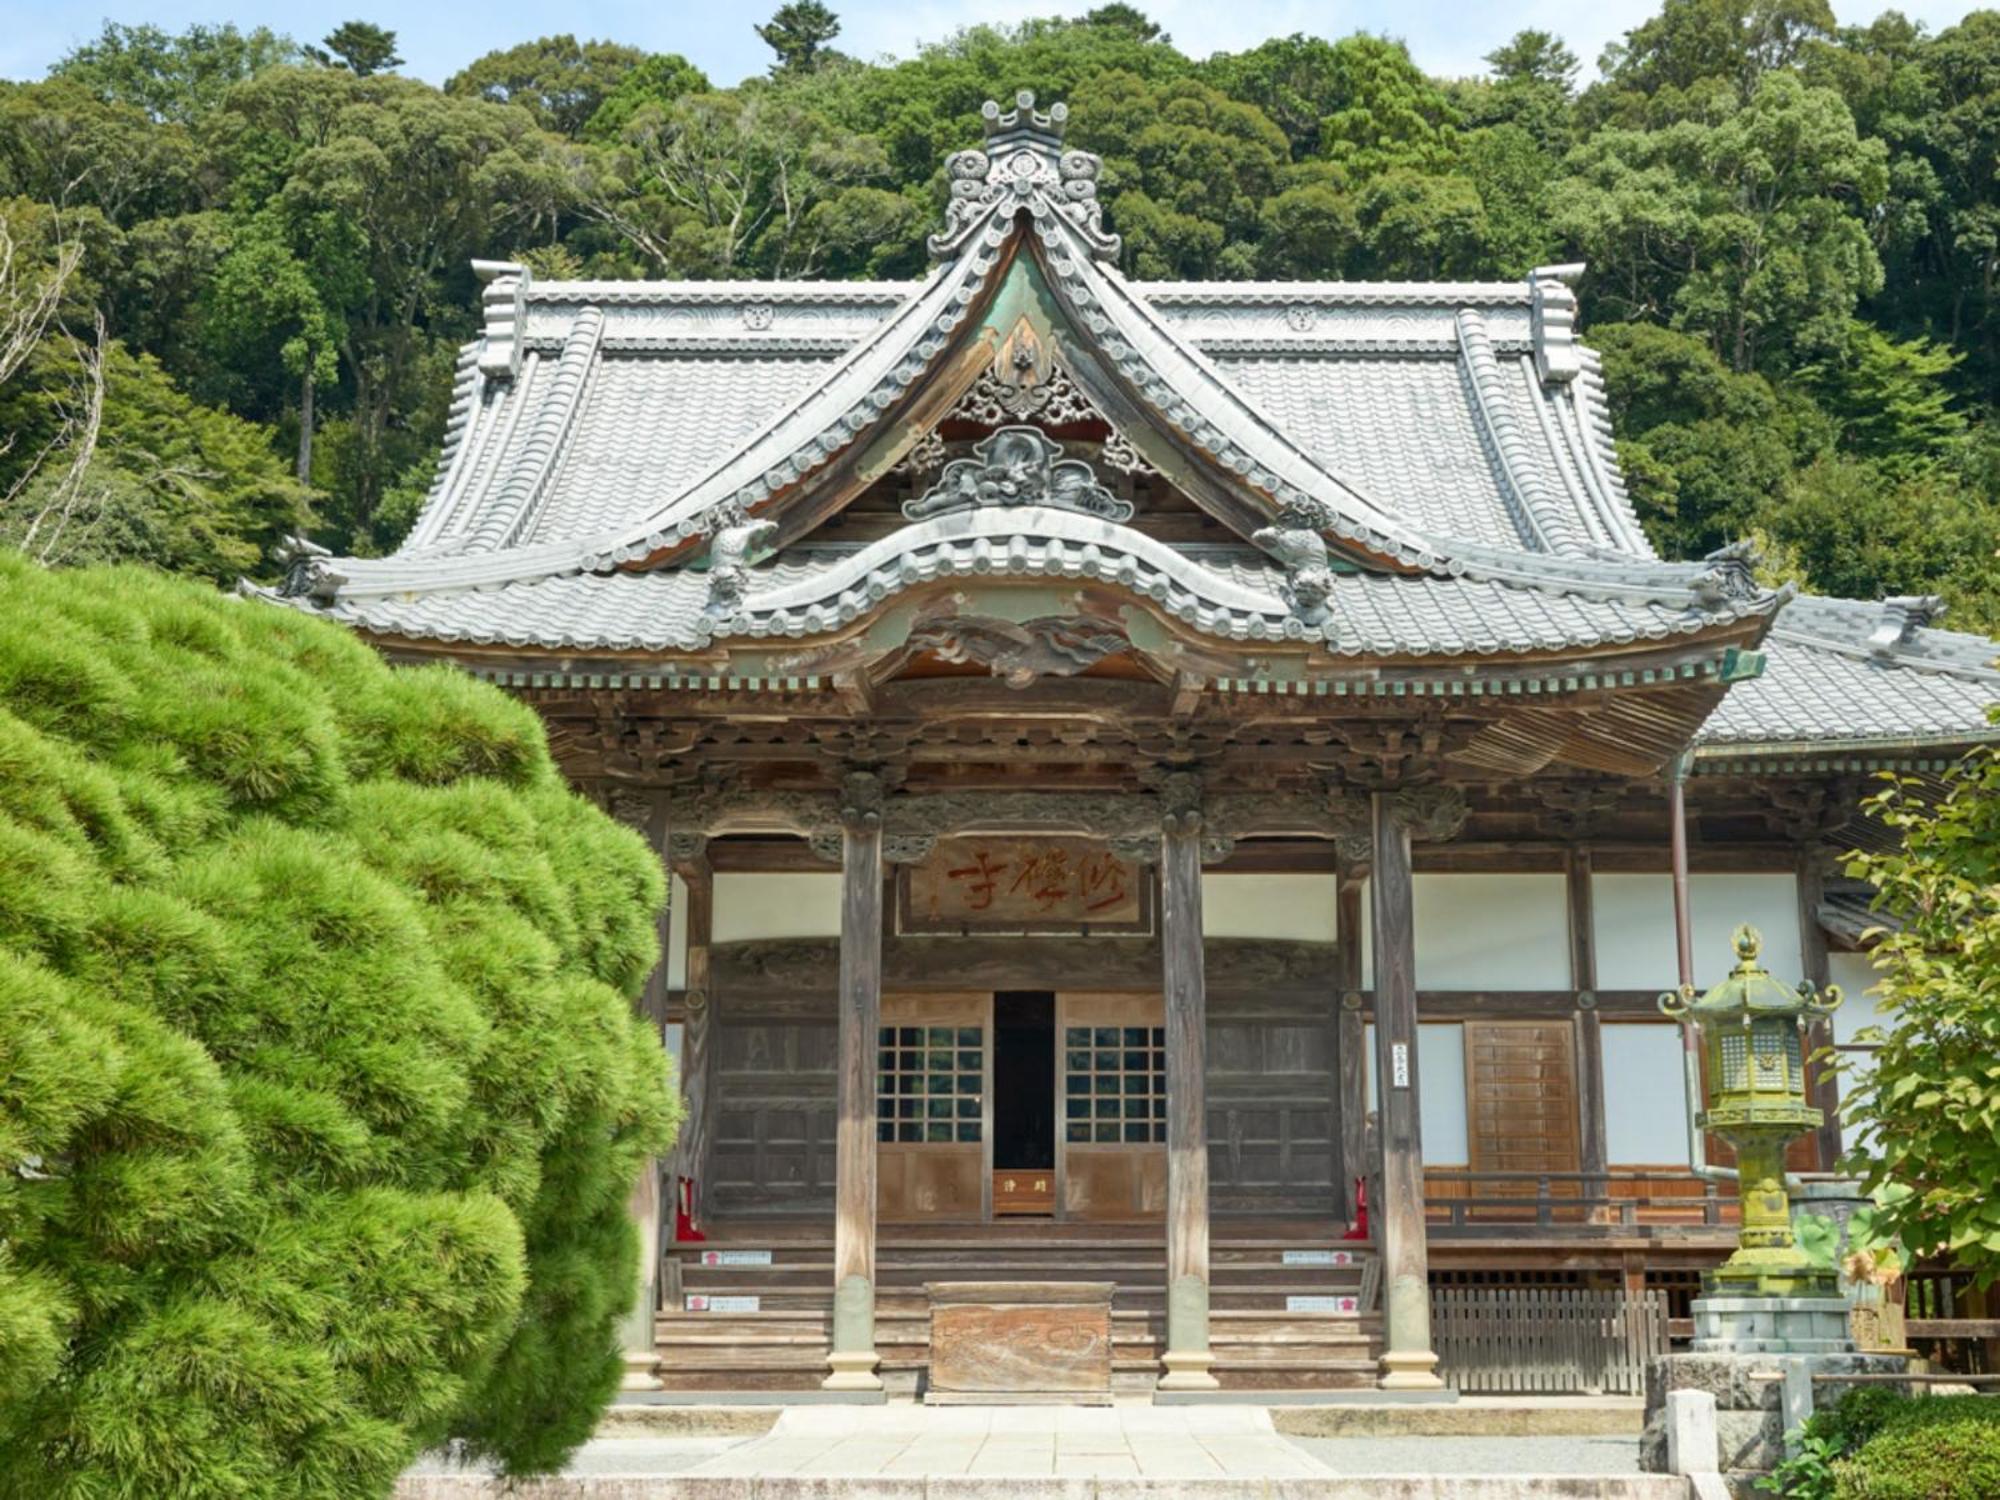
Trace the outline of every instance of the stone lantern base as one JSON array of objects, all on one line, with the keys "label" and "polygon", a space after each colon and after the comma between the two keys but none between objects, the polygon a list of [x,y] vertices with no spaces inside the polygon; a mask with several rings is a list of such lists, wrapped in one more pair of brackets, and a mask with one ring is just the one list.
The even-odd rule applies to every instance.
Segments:
[{"label": "stone lantern base", "polygon": [[1697,1299],[1692,1304],[1694,1327],[1693,1351],[1698,1354],[1775,1354],[1830,1355],[1851,1353],[1854,1349],[1849,1326],[1849,1303],[1841,1296],[1738,1295],[1721,1292]]}]

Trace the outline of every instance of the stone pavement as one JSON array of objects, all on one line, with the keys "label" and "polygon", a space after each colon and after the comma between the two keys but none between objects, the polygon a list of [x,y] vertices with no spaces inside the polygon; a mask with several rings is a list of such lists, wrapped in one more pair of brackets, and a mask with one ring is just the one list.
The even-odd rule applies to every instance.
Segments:
[{"label": "stone pavement", "polygon": [[581,1450],[564,1476],[503,1490],[492,1476],[433,1463],[411,1471],[397,1486],[400,1500],[1145,1500],[1688,1500],[1684,1479],[1620,1472],[1637,1446],[1633,1438],[1290,1439],[1278,1433],[1264,1407],[1133,1407],[804,1407],[783,1409],[769,1432],[759,1437],[597,1439]]},{"label": "stone pavement", "polygon": [[771,1432],[691,1470],[694,1476],[908,1476],[953,1475],[1028,1477],[1215,1479],[1233,1477],[1302,1478],[1331,1472],[1273,1429],[1268,1411],[1254,1407],[1195,1408],[1030,1406],[1020,1407],[909,1407],[871,1409],[799,1408],[787,1409]]}]

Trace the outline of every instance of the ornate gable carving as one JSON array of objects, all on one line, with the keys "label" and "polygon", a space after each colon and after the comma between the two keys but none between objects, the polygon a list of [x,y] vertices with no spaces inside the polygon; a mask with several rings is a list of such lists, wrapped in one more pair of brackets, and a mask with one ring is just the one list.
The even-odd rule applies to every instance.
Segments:
[{"label": "ornate gable carving", "polygon": [[1040,618],[1019,623],[983,616],[936,618],[921,622],[910,632],[909,646],[932,651],[947,662],[981,664],[1012,688],[1026,688],[1045,676],[1073,676],[1107,656],[1129,649],[1131,642],[1119,621],[1091,614]]},{"label": "ornate gable carving", "polygon": [[[1098,457],[1106,466],[1129,476],[1156,472],[1085,393],[1026,317],[1020,318],[995,350],[992,361],[942,420],[993,428],[1032,422],[1047,428],[1083,423],[1101,423],[1110,431]],[[929,473],[941,466],[947,456],[934,428],[923,435],[898,466],[904,472]]]},{"label": "ornate gable carving", "polygon": [[1131,519],[1133,506],[1104,487],[1084,460],[1063,458],[1063,447],[1035,427],[1013,426],[1002,428],[975,445],[972,456],[947,463],[935,487],[903,505],[906,518],[919,521],[945,513],[988,506],[1047,505],[1121,522]]}]

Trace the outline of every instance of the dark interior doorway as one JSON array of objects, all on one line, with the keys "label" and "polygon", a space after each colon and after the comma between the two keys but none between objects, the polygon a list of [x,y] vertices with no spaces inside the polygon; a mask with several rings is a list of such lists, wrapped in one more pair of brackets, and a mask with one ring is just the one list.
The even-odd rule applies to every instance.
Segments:
[{"label": "dark interior doorway", "polygon": [[993,1077],[993,1164],[996,1170],[1053,1170],[1055,1163],[1055,996],[1051,991],[996,992],[994,1011],[995,1039]]}]

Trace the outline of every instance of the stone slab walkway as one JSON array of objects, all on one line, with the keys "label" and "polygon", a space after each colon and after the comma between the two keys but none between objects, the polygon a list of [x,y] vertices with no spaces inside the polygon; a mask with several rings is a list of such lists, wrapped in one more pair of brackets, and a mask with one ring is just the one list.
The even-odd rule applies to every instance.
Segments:
[{"label": "stone slab walkway", "polygon": [[1583,1448],[1558,1448],[1547,1439],[1460,1439],[1451,1460],[1481,1462],[1484,1472],[1453,1472],[1446,1455],[1409,1440],[1295,1440],[1278,1433],[1266,1408],[1123,1408],[790,1408],[759,1438],[598,1440],[586,1445],[565,1475],[504,1489],[490,1476],[431,1464],[402,1478],[397,1500],[1159,1500],[1667,1500],[1690,1500],[1686,1480],[1606,1471],[1612,1455]]},{"label": "stone slab walkway", "polygon": [[690,1471],[694,1476],[812,1476],[889,1477],[966,1475],[1023,1478],[1158,1478],[1162,1479],[1303,1478],[1332,1472],[1274,1430],[1268,1412],[1261,1408],[1176,1409],[1148,1407],[904,1407],[867,1410],[787,1409],[768,1436],[751,1441]]}]

